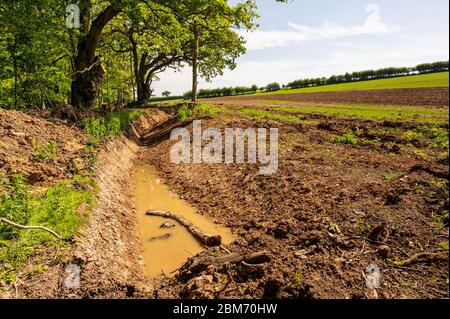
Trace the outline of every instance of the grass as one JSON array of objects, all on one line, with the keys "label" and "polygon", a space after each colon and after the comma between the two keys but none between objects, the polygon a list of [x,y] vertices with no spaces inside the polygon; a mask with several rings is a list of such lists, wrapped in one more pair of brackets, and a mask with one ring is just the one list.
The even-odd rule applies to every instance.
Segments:
[{"label": "grass", "polygon": [[297,270],[294,274],[292,278],[292,282],[296,285],[300,285],[302,281],[303,277],[303,273],[302,270]]},{"label": "grass", "polygon": [[224,112],[224,110],[214,105],[210,104],[198,104],[198,105],[193,108],[193,109],[186,106],[181,107],[178,111],[178,120],[181,121],[185,121],[197,119],[207,117],[211,117]]},{"label": "grass", "polygon": [[288,149],[292,147],[298,143],[300,139],[298,133],[294,132],[287,132],[289,133],[284,133],[280,135],[280,148],[281,150]]},{"label": "grass", "polygon": [[84,130],[90,137],[92,144],[97,147],[102,139],[106,137],[113,136],[117,137],[121,135],[123,131],[127,129],[132,122],[142,116],[142,112],[136,111],[115,111],[107,114],[104,118],[90,117],[84,120]]},{"label": "grass", "polygon": [[[374,105],[335,105],[313,106],[307,106],[283,107],[276,107],[269,111],[265,110],[249,108],[245,108],[240,111],[242,115],[259,119],[270,119],[293,123],[298,123],[303,122],[300,114],[321,114],[331,116],[352,117],[370,120],[375,120],[380,121],[384,120],[405,121],[434,124],[439,125],[448,123],[448,109],[436,109],[412,107]],[[439,141],[446,141],[445,132],[438,130],[435,134]],[[259,102],[265,102],[273,104],[274,101],[258,101]],[[287,114],[277,114],[277,112],[289,113]],[[285,100],[280,103],[286,104]]]},{"label": "grass", "polygon": [[419,132],[415,132],[410,130],[403,132],[403,139],[407,142],[419,141],[423,139],[423,134]]},{"label": "grass", "polygon": [[240,113],[244,116],[250,117],[258,119],[269,119],[292,123],[300,123],[301,119],[296,115],[284,115],[278,114],[268,111],[252,109],[242,109]]},{"label": "grass", "polygon": [[339,143],[343,144],[356,145],[359,143],[359,138],[355,135],[353,131],[349,130],[349,131],[341,136],[337,136],[335,135],[330,138],[330,141],[334,143]]},{"label": "grass", "polygon": [[387,172],[382,173],[383,178],[384,178],[388,181],[394,181],[405,175],[405,174],[397,172],[391,172],[387,171]]},{"label": "grass", "polygon": [[323,92],[336,91],[359,90],[378,90],[389,89],[412,88],[448,87],[449,79],[449,72],[442,72],[438,73],[408,76],[395,78],[374,80],[348,83],[330,85],[306,88],[294,89],[287,89],[274,92],[266,92],[256,93],[256,95],[270,95],[287,94],[304,93]]},{"label": "grass", "polygon": [[38,141],[33,141],[33,147],[32,156],[35,161],[43,162],[49,160],[55,160],[57,157],[57,145],[55,141],[50,142],[46,144],[43,143]]},{"label": "grass", "polygon": [[[322,114],[331,116],[354,117],[370,120],[384,120],[407,121],[423,123],[442,124],[448,123],[448,109],[438,109],[414,107],[391,106],[379,105],[334,105],[312,106],[279,107],[272,109],[275,111],[290,113],[309,114]],[[274,104],[272,103],[275,101],[260,101]],[[281,104],[287,104],[284,100]]]},{"label": "grass", "polygon": [[[72,239],[87,218],[86,214],[81,214],[78,210],[81,204],[85,204],[90,208],[94,203],[94,193],[96,187],[93,181],[86,177],[77,176],[72,180],[63,181],[47,190],[45,194],[39,196],[31,195],[25,180],[21,175],[14,175],[11,181],[3,180],[1,186],[2,190],[0,200],[0,216],[23,225],[38,225],[47,227],[58,233],[66,239]],[[4,286],[17,280],[22,266],[32,257],[35,252],[47,247],[62,247],[68,243],[58,240],[48,233],[38,230],[25,230],[16,228],[0,222],[0,287]],[[84,185],[88,185],[92,191],[77,188],[72,185],[74,181]]]}]

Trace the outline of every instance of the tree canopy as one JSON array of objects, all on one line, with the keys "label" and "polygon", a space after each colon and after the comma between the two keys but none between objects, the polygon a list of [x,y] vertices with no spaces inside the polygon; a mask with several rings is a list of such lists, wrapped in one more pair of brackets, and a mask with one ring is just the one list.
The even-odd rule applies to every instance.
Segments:
[{"label": "tree canopy", "polygon": [[[91,108],[103,104],[133,102],[145,103],[152,95],[152,82],[158,79],[158,75],[168,69],[180,70],[184,66],[193,67],[194,73],[208,80],[223,73],[226,68],[233,69],[239,56],[245,53],[245,40],[238,34],[238,29],[253,30],[256,26],[256,5],[254,0],[244,0],[232,6],[227,0],[81,0],[69,7],[57,0],[26,0],[14,2],[1,2],[0,7],[0,88],[4,93],[0,96],[1,105],[8,108],[31,107],[52,107],[69,103],[78,108]],[[77,23],[76,27],[67,23],[68,14]]]}]

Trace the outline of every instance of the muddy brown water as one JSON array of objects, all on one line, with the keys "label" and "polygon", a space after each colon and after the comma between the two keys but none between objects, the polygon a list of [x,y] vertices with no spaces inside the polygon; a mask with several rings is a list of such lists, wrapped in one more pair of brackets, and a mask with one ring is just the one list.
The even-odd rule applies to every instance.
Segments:
[{"label": "muddy brown water", "polygon": [[[135,184],[134,194],[138,219],[138,229],[141,240],[141,252],[144,260],[146,275],[151,278],[164,274],[168,277],[172,277],[177,269],[185,263],[188,258],[197,254],[203,250],[202,245],[182,226],[174,220],[151,216],[146,216],[145,212],[149,210],[164,211],[169,211],[180,215],[198,227],[206,234],[221,235],[224,244],[229,243],[235,239],[230,229],[214,223],[212,219],[197,213],[196,209],[192,207],[185,201],[168,189],[157,176],[157,171],[151,166],[145,165],[136,168],[134,172]],[[169,223],[176,226],[172,228],[161,228],[162,223]]]}]

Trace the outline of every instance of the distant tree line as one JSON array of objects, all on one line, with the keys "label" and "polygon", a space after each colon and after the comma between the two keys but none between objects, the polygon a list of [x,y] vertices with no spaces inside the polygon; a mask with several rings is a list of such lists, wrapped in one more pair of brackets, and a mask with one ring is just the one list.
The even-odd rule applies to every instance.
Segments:
[{"label": "distant tree line", "polygon": [[315,86],[319,86],[352,82],[391,78],[396,77],[421,74],[449,71],[449,61],[442,61],[440,62],[421,64],[414,67],[393,67],[374,70],[359,71],[342,75],[334,75],[328,78],[323,77],[319,78],[305,79],[297,80],[287,84],[285,88],[295,89]]},{"label": "distant tree line", "polygon": [[[200,89],[198,93],[198,97],[201,98],[228,96],[247,94],[256,93],[259,89],[258,85],[253,85],[249,87],[243,86],[231,87],[227,87],[211,89]],[[184,98],[188,98],[192,95],[190,91],[183,94]]]},{"label": "distant tree line", "polygon": [[[272,92],[280,90],[281,88],[288,89],[294,89],[335,84],[381,79],[421,74],[443,72],[449,71],[449,61],[439,61],[441,62],[427,63],[418,65],[414,67],[392,67],[373,70],[359,71],[342,75],[333,75],[329,78],[325,77],[318,78],[304,79],[294,81],[282,86],[276,82],[271,83],[264,87],[259,88],[255,85],[248,87],[243,86],[208,89],[203,89],[199,90],[198,97],[203,98],[221,97],[248,94],[252,94],[259,91]],[[183,98],[188,99],[192,94],[191,91],[184,93]],[[180,97],[171,97],[173,99]]]}]

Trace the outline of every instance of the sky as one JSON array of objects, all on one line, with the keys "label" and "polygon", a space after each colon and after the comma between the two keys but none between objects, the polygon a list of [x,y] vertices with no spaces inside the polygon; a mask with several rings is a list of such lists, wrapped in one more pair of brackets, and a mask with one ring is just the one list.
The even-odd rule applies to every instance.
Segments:
[{"label": "sky", "polygon": [[[274,0],[256,0],[260,17],[257,21],[259,28],[251,33],[240,31],[246,40],[247,53],[237,60],[237,67],[233,70],[226,70],[223,76],[215,78],[210,82],[199,79],[199,88],[211,88],[229,86],[264,86],[271,82],[287,83],[297,79],[327,76],[348,72],[394,66],[414,66],[421,63],[449,60],[449,2],[445,0],[321,0],[314,1],[294,0],[287,4],[278,3]],[[180,72],[167,71],[152,85],[156,95],[160,96],[161,92],[167,90],[176,96],[191,89],[191,70],[187,67]],[[240,0],[229,0],[230,5]]]}]

